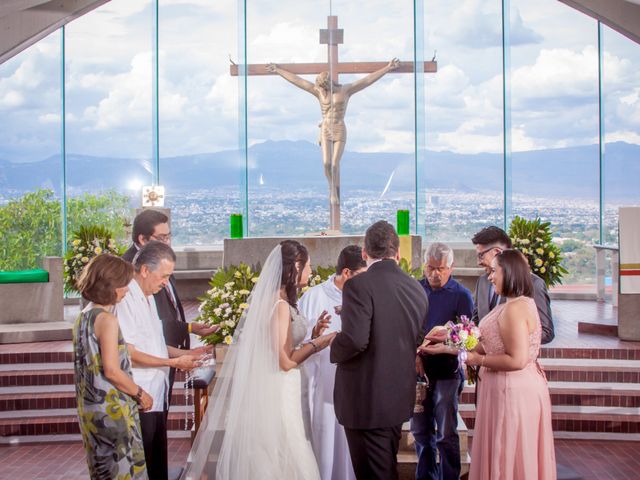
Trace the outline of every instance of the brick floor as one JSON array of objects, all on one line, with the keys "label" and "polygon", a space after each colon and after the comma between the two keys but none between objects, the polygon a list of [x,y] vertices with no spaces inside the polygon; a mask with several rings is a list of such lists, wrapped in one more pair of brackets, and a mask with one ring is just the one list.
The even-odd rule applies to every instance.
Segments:
[{"label": "brick floor", "polygon": [[[85,451],[81,443],[59,443],[44,445],[4,446],[0,448],[0,480],[6,480],[20,479],[25,480],[85,480],[89,478],[86,463]],[[168,447],[169,453],[169,466],[184,466],[190,447],[190,441],[186,439],[169,439]]]},{"label": "brick floor", "polygon": [[[58,444],[0,447],[0,479],[5,480],[22,479],[45,480],[84,480],[88,478],[84,449],[80,443],[62,443]],[[577,440],[555,440],[557,463],[570,467],[586,480],[636,480],[640,471],[640,458],[637,454],[638,444],[634,442],[601,442]],[[170,466],[184,465],[190,446],[189,439],[169,439]]]}]

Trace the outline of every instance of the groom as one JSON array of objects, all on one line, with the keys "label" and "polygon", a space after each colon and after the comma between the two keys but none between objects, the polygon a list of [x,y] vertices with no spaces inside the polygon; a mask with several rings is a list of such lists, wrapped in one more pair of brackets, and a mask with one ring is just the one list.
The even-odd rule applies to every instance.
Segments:
[{"label": "groom", "polygon": [[425,292],[418,282],[404,273],[398,265],[399,255],[399,239],[392,225],[385,221],[378,221],[366,230],[363,255],[369,270],[351,279],[344,285],[341,317],[342,331],[335,337],[331,346],[330,360],[337,365],[334,395],[335,411],[339,422],[344,426],[355,474],[358,479],[397,479],[397,454],[403,423],[411,418],[415,399],[415,359],[416,349],[421,340],[421,326],[427,314],[428,304]]}]

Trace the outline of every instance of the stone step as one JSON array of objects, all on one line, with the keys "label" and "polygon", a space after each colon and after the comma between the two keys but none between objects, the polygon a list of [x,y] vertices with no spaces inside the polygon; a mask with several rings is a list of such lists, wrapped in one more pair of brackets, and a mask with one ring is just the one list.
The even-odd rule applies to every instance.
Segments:
[{"label": "stone step", "polygon": [[[72,341],[48,341],[41,342],[0,345],[0,364],[34,363],[73,362]],[[581,348],[568,348],[548,346],[543,346],[540,353],[541,358],[593,359],[607,359],[640,360],[640,345],[630,343],[628,348]]]},{"label": "stone step", "polygon": [[[62,408],[76,408],[76,403],[75,386],[71,384],[65,384],[63,385],[37,385],[6,387],[0,388],[0,411],[57,409]],[[187,400],[186,391],[180,383],[176,383],[174,386],[171,403],[172,406],[182,406],[187,404]],[[193,405],[193,397],[191,391],[189,391],[188,405]]]},{"label": "stone step", "polygon": [[[0,437],[64,434],[79,434],[80,432],[77,415],[77,409],[31,410],[12,412],[0,412]],[[169,412],[168,425],[168,430],[186,431],[185,425],[192,426],[191,417],[177,407],[176,411]]]},{"label": "stone step", "polygon": [[44,342],[53,340],[62,341],[72,339],[72,325],[62,319],[58,321],[41,322],[33,323],[0,324],[0,344],[10,344],[40,342]]},{"label": "stone step", "polygon": [[44,363],[73,362],[73,349],[71,341],[49,341],[45,342],[0,345],[0,365],[11,364],[36,363]]},{"label": "stone step", "polygon": [[630,343],[631,348],[563,348],[543,346],[540,351],[540,358],[557,358],[580,359],[609,359],[632,360],[640,360],[640,346],[634,343]]},{"label": "stone step", "polygon": [[[82,442],[81,434],[77,433],[78,434],[52,434],[30,435],[20,435],[0,436],[0,445],[9,445],[14,446],[18,445],[39,444],[50,444],[76,442]],[[182,430],[170,430],[168,433],[168,438],[191,438],[191,432]]]},{"label": "stone step", "polygon": [[623,383],[640,383],[640,360],[596,359],[543,358],[539,360],[549,381],[598,382]]},{"label": "stone step", "polygon": [[[640,407],[640,383],[613,383],[591,382],[548,382],[552,405],[585,406],[618,407],[636,408]],[[465,385],[459,404],[475,404],[475,386]]]},{"label": "stone step", "polygon": [[73,368],[60,367],[67,364],[46,364],[46,369],[22,369],[0,371],[0,387],[22,386],[51,385],[74,384],[74,372]]},{"label": "stone step", "polygon": [[[554,432],[599,432],[633,434],[640,434],[640,408],[630,408],[620,407],[616,408],[606,407],[562,406],[552,406],[552,423]],[[474,429],[475,419],[475,405],[459,405],[460,414],[470,429]]]}]

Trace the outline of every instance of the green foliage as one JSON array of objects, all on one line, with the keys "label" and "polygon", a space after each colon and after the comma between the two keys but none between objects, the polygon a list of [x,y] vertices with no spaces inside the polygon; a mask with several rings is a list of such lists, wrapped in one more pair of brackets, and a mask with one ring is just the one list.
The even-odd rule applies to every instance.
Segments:
[{"label": "green foliage", "polygon": [[563,277],[568,271],[561,265],[562,257],[560,248],[553,242],[549,222],[542,222],[538,217],[534,220],[527,220],[517,216],[512,221],[509,230],[509,235],[515,248],[521,251],[527,258],[532,271],[543,279],[548,287],[561,283]]},{"label": "green foliage", "polygon": [[83,225],[101,225],[111,232],[114,239],[123,242],[128,242],[128,238],[126,238],[126,227],[129,223],[132,216],[132,212],[129,204],[130,200],[128,196],[119,193],[113,190],[109,190],[97,195],[86,193],[77,197],[71,197],[67,199],[67,231],[72,232],[77,230]]},{"label": "green foliage", "polygon": [[258,278],[258,273],[252,271],[248,265],[242,264],[238,266],[232,266],[227,269],[221,269],[216,272],[209,283],[211,287],[200,299],[199,315],[195,320],[210,325],[219,325],[220,329],[203,340],[209,344],[232,343],[236,326],[248,305],[247,300],[252,289]]},{"label": "green foliage", "polygon": [[78,231],[73,233],[69,243],[69,247],[64,258],[64,288],[66,293],[70,293],[77,292],[77,282],[83,269],[90,259],[103,253],[109,253],[113,255],[120,256],[126,251],[126,245],[118,245],[115,240],[112,233],[106,227],[99,225],[90,225],[88,226],[81,226]]},{"label": "green foliage", "polygon": [[[62,251],[61,236],[61,203],[52,190],[41,189],[10,201],[0,207],[0,270],[13,270],[37,268],[41,266],[42,257],[49,255],[61,255]],[[67,223],[69,231],[77,230],[82,225],[102,225],[111,231],[116,239],[124,239],[126,219],[130,218],[129,198],[114,191],[109,191],[98,195],[86,194],[68,199],[67,208]]]},{"label": "green foliage", "polygon": [[61,255],[60,202],[54,198],[54,193],[50,190],[39,190],[25,194],[23,197],[11,201],[0,207],[0,231],[2,235],[0,239],[0,270],[14,270],[39,268],[43,257],[47,255]]},{"label": "green foliage", "polygon": [[335,266],[324,267],[319,266],[312,270],[312,272],[309,278],[308,285],[302,288],[299,293],[299,296],[301,296],[309,289],[324,282],[332,275],[336,273]]},{"label": "green foliage", "polygon": [[424,275],[421,268],[411,269],[409,262],[405,258],[401,258],[399,262],[400,268],[406,273],[412,277],[418,280],[422,279]]}]

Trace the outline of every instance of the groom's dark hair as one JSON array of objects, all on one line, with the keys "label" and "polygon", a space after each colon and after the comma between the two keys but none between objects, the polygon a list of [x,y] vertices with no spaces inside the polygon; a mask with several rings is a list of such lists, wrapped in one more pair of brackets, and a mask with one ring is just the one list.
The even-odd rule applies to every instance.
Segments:
[{"label": "groom's dark hair", "polygon": [[357,245],[349,245],[340,252],[337,262],[336,269],[336,274],[341,275],[343,269],[347,268],[352,271],[356,271],[366,266],[366,263],[362,257],[362,248]]},{"label": "groom's dark hair", "polygon": [[368,256],[373,259],[379,259],[393,257],[397,254],[399,247],[399,238],[393,226],[388,222],[382,220],[375,223],[368,228],[365,235],[364,248]]}]

